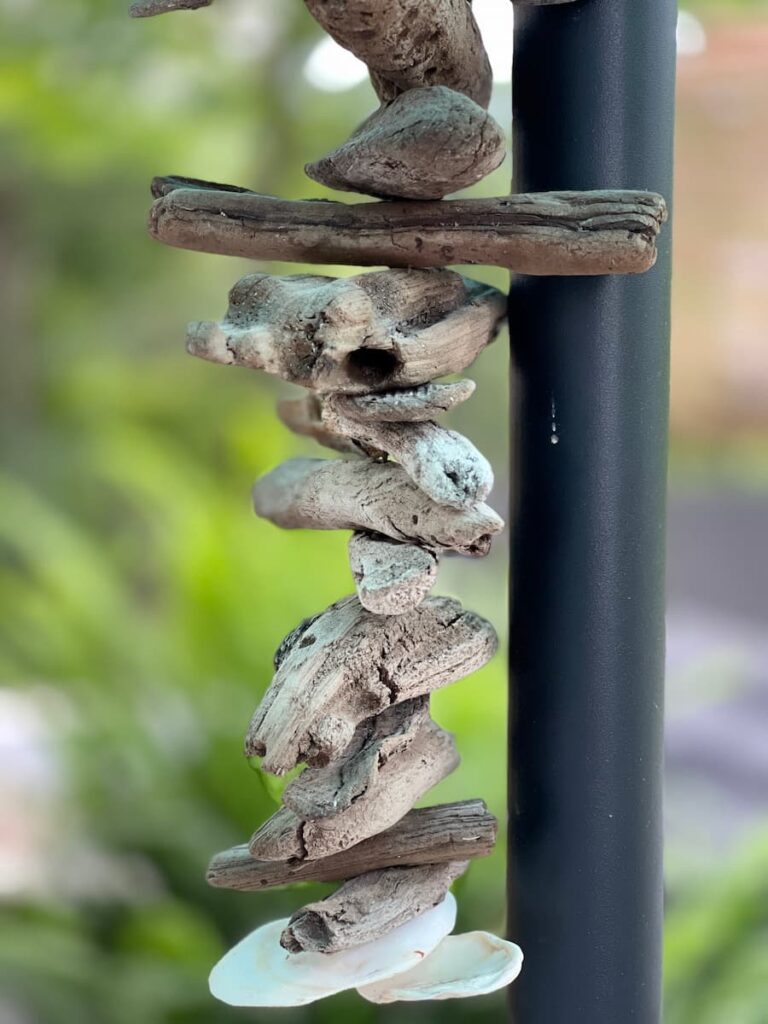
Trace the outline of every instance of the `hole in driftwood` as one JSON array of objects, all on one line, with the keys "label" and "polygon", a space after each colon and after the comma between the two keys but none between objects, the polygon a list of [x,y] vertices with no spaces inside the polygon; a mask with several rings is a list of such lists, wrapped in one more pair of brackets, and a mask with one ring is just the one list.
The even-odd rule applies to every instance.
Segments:
[{"label": "hole in driftwood", "polygon": [[350,353],[347,357],[347,367],[350,377],[354,380],[373,385],[383,383],[391,379],[400,367],[400,361],[392,352],[371,348],[361,348]]}]

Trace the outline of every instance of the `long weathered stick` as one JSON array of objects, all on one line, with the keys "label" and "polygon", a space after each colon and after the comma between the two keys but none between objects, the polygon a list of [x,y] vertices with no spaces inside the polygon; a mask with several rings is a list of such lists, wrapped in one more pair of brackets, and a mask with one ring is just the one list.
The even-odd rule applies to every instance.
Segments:
[{"label": "long weathered stick", "polygon": [[178,179],[164,179],[155,189],[171,189],[153,204],[149,233],[162,242],[187,249],[262,260],[268,259],[327,264],[442,267],[454,264],[495,264],[525,275],[595,275],[644,272],[655,263],[656,239],[667,212],[663,198],[653,193],[617,190],[528,194],[491,199],[365,203],[349,205],[319,200],[288,201],[246,192],[178,187]]},{"label": "long weathered stick", "polygon": [[130,15],[137,18],[154,16],[180,10],[192,10],[209,6],[214,0],[135,0],[130,9]]},{"label": "long weathered stick", "polygon": [[482,800],[469,800],[463,802],[413,810],[390,829],[360,843],[348,850],[319,860],[282,862],[254,860],[246,844],[219,853],[212,859],[207,875],[207,882],[214,887],[243,891],[252,891],[310,881],[326,882],[343,880],[386,867],[440,863],[487,856],[492,852],[496,837],[497,823]]},{"label": "long weathered stick", "polygon": [[437,865],[390,868],[357,877],[347,882],[326,899],[303,907],[292,916],[280,940],[281,945],[291,952],[311,951],[329,953],[357,946],[377,938],[441,903],[445,897],[451,884],[466,870],[468,863],[464,861]]},{"label": "long weathered stick", "polygon": [[466,0],[305,0],[306,6],[319,23],[340,45],[349,50],[368,65],[375,90],[383,101],[389,101],[402,92],[424,86],[445,85],[469,96],[483,106],[487,106],[491,95],[492,73],[479,30]]}]

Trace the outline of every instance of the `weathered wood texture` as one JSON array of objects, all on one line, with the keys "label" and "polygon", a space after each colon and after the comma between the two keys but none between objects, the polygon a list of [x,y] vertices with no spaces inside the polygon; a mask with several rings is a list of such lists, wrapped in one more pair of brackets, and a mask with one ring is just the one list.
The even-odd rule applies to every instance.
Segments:
[{"label": "weathered wood texture", "polygon": [[501,128],[485,110],[466,96],[443,86],[436,86],[403,93],[369,117],[346,142],[321,159],[306,165],[305,170],[309,177],[333,189],[389,198],[438,199],[478,182],[502,163],[506,153],[505,137]]},{"label": "weathered wood texture", "polygon": [[472,380],[465,379],[448,383],[432,382],[415,387],[355,396],[337,394],[335,400],[338,407],[347,417],[364,422],[419,422],[431,420],[464,402],[474,393],[476,386]]},{"label": "weathered wood texture", "polygon": [[451,884],[467,869],[468,861],[437,865],[391,868],[359,876],[345,883],[334,893],[324,900],[307,905],[292,915],[280,941],[282,946],[290,952],[311,951],[329,953],[358,946],[377,938],[425,912],[443,901]]},{"label": "weathered wood texture", "polygon": [[322,859],[280,862],[255,860],[245,844],[217,853],[208,867],[207,880],[211,886],[241,891],[254,891],[308,881],[327,882],[344,880],[385,867],[441,863],[487,856],[493,851],[498,823],[481,799],[412,810],[394,826],[347,850]]},{"label": "weathered wood texture", "polygon": [[349,437],[369,449],[384,451],[395,459],[419,488],[440,505],[461,509],[472,509],[487,498],[493,486],[494,478],[490,463],[466,437],[430,421],[417,423],[364,423],[347,417],[333,395],[328,395],[322,405],[322,419],[328,430],[338,435]]},{"label": "weathered wood texture", "polygon": [[374,87],[381,100],[388,101],[405,91],[425,86],[444,85],[467,95],[484,107],[488,106],[492,85],[492,70],[469,4],[464,0],[305,0],[307,8],[324,29],[343,47],[352,52],[368,66]]},{"label": "weathered wood texture", "polygon": [[181,10],[192,10],[204,7],[210,6],[213,0],[137,0],[131,5],[129,14],[133,17],[148,17]]},{"label": "weathered wood texture", "polygon": [[253,504],[257,515],[287,529],[348,529],[382,534],[394,540],[476,556],[488,554],[493,536],[503,529],[503,520],[487,505],[481,504],[469,509],[460,509],[438,504],[413,483],[403,468],[397,464],[345,460],[293,459],[284,463],[258,480],[253,489]]},{"label": "weathered wood texture", "polygon": [[280,399],[276,405],[278,417],[287,428],[297,435],[308,437],[325,447],[341,453],[358,455],[362,454],[361,448],[350,438],[332,432],[323,422],[321,416],[321,404],[318,396],[311,393],[295,399]]},{"label": "weathered wood texture", "polygon": [[404,267],[442,267],[454,264],[498,265],[525,275],[596,275],[646,272],[656,261],[656,238],[667,213],[663,198],[651,192],[615,191],[542,193],[498,198],[346,204],[315,200],[291,201],[262,196],[255,193],[176,187],[155,201],[150,217],[150,233],[161,242],[193,250],[264,260],[283,260],[310,263]]},{"label": "weathered wood texture", "polygon": [[[421,701],[422,711],[417,715],[400,714],[400,727],[382,735],[372,735],[360,751],[342,757],[323,768],[308,769],[289,786],[284,796],[284,805],[256,831],[250,842],[251,856],[263,860],[315,860],[346,850],[392,826],[411,810],[416,801],[457,767],[460,761],[452,736],[441,729],[428,716],[428,703]],[[363,723],[366,729],[386,729],[376,719],[391,719],[403,706],[395,706],[376,718],[373,726]]]},{"label": "weathered wood texture", "polygon": [[281,775],[303,762],[320,767],[341,756],[352,740],[359,723],[397,703],[430,693],[479,669],[494,655],[498,643],[493,625],[474,613],[463,610],[458,600],[430,597],[415,610],[400,616],[375,616],[363,608],[356,597],[347,597],[298,627],[281,646],[276,657],[276,673],[251,722],[246,739],[246,755],[264,757],[263,770]]},{"label": "weathered wood texture", "polygon": [[438,575],[439,557],[437,552],[427,548],[393,541],[379,535],[364,533],[354,533],[349,542],[349,555],[351,572],[355,581],[358,597],[363,607],[376,615],[398,615],[409,611],[421,604],[433,588]]},{"label": "weathered wood texture", "polygon": [[505,297],[496,289],[447,270],[387,270],[338,279],[314,275],[276,276],[255,273],[244,278],[230,291],[228,313],[220,324],[207,322],[191,324],[188,333],[188,352],[215,362],[263,370],[312,390],[359,393],[424,383],[435,377],[461,371],[497,336],[505,311]]}]

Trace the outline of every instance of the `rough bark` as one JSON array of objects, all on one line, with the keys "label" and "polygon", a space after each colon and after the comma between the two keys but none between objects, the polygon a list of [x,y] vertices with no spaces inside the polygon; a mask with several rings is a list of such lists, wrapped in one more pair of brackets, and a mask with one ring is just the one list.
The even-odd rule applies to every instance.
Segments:
[{"label": "rough bark", "polygon": [[341,756],[349,745],[360,722],[400,702],[422,696],[466,676],[483,666],[495,653],[498,640],[492,625],[476,614],[463,610],[458,600],[430,597],[416,609],[401,616],[375,616],[363,608],[356,597],[347,597],[293,631],[278,651],[276,673],[252,720],[246,739],[246,755],[264,757],[262,768],[280,776],[304,761],[318,768]]},{"label": "rough bark", "polygon": [[494,478],[490,463],[466,437],[430,421],[417,423],[363,423],[345,416],[334,395],[328,395],[322,405],[322,419],[327,429],[335,434],[348,437],[367,449],[384,451],[395,459],[419,488],[440,505],[461,509],[472,509],[487,498],[493,486]]},{"label": "rough bark", "polygon": [[356,396],[337,394],[335,400],[339,409],[347,417],[364,422],[418,422],[427,421],[449,411],[471,397],[476,388],[475,382],[466,378],[452,383],[431,382],[416,387]]},{"label": "rough bark", "polygon": [[248,275],[231,290],[226,318],[219,324],[206,322],[189,325],[188,349],[191,354],[216,362],[263,370],[311,390],[359,393],[417,384],[464,369],[498,334],[505,312],[505,298],[500,291],[447,270],[386,270],[338,279],[309,275],[281,277],[264,274]]},{"label": "rough bark", "polygon": [[488,175],[503,162],[507,150],[503,130],[484,109],[464,95],[442,86],[407,91],[369,117],[346,142],[318,161],[306,165],[305,170],[310,178],[334,189],[388,198],[437,199],[470,186]]},{"label": "rough bark", "polygon": [[451,884],[467,869],[468,861],[437,865],[391,868],[359,876],[345,883],[334,893],[324,900],[306,905],[292,916],[280,940],[282,947],[293,953],[308,951],[330,953],[358,946],[377,938],[443,902]]},{"label": "rough bark", "polygon": [[278,417],[285,426],[295,434],[308,437],[325,447],[346,454],[362,454],[361,448],[350,438],[334,433],[322,422],[320,400],[316,394],[308,394],[296,399],[281,399],[277,404]]},{"label": "rough bark", "polygon": [[439,561],[438,552],[419,546],[399,543],[378,535],[363,533],[354,533],[349,542],[350,567],[355,581],[358,597],[363,607],[376,615],[396,615],[403,614],[417,607],[427,596],[437,580]]},{"label": "rough bark", "polygon": [[443,85],[469,96],[484,108],[489,104],[492,85],[492,71],[469,3],[464,0],[305,0],[306,6],[318,22],[340,45],[353,53],[368,66],[374,87],[380,99],[387,102],[403,92],[425,86]]},{"label": "rough bark", "polygon": [[131,5],[129,14],[133,17],[149,17],[179,10],[192,10],[212,5],[213,0],[137,0]]},{"label": "rough bark", "polygon": [[455,264],[497,265],[525,275],[596,275],[646,272],[656,261],[656,236],[667,214],[663,198],[653,193],[632,191],[561,192],[518,195],[493,199],[462,199],[439,201],[392,201],[351,205],[317,200],[291,201],[262,196],[255,193],[176,187],[154,202],[149,233],[162,242],[192,250],[264,260],[282,260],[310,263],[404,267],[443,267]]},{"label": "rough bark", "polygon": [[253,859],[247,844],[240,845],[215,855],[208,868],[207,881],[213,887],[242,891],[254,891],[308,881],[325,882],[345,880],[367,872],[394,866],[432,864],[487,856],[493,851],[498,823],[481,799],[412,810],[395,825],[347,850],[319,860],[263,861]]},{"label": "rough bark", "polygon": [[[416,702],[409,701],[406,713],[400,713],[401,704],[376,717],[374,726],[363,723],[366,730],[379,728],[383,734],[371,736],[362,749],[319,769],[308,769],[289,786],[284,796],[284,805],[253,836],[250,843],[251,856],[263,860],[315,860],[346,850],[392,826],[411,810],[416,801],[457,767],[460,761],[452,737],[428,718],[428,703],[423,699]],[[385,725],[379,720],[391,718],[399,712],[399,721]],[[409,714],[414,703],[418,711]]]},{"label": "rough bark", "polygon": [[252,489],[255,513],[285,529],[348,529],[382,534],[395,540],[433,548],[453,550],[465,555],[480,556],[488,553],[494,535],[503,529],[503,520],[487,505],[481,504],[469,509],[458,509],[438,504],[411,481],[403,467],[393,463],[357,462],[342,460],[294,459],[284,463],[258,480]]}]

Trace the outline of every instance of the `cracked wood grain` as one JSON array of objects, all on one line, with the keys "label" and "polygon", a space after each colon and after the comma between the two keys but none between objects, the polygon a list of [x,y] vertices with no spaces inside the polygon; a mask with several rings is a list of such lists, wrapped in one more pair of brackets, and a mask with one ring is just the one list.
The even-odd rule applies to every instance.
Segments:
[{"label": "cracked wood grain", "polygon": [[227,314],[221,323],[197,322],[188,328],[188,352],[213,362],[259,369],[312,390],[360,393],[418,384],[464,369],[497,335],[505,315],[505,297],[499,290],[446,270],[397,270],[366,273],[338,279],[315,275],[276,276],[256,273],[241,279],[230,293]]},{"label": "cracked wood grain", "polygon": [[438,504],[459,509],[471,509],[484,501],[491,492],[494,480],[491,464],[465,436],[430,421],[415,423],[364,423],[346,416],[335,395],[326,395],[322,405],[322,420],[329,432],[349,438],[366,449],[386,452],[398,462],[417,486]]},{"label": "cracked wood grain", "polygon": [[358,946],[377,938],[443,902],[451,884],[467,869],[468,861],[435,865],[389,868],[359,876],[345,883],[334,893],[324,900],[307,905],[293,914],[280,939],[281,945],[291,953],[306,951],[329,953]]},{"label": "cracked wood grain", "polygon": [[254,859],[245,844],[218,853],[212,859],[207,872],[207,882],[214,887],[242,891],[254,891],[308,881],[327,882],[344,880],[385,867],[443,863],[487,856],[492,852],[496,841],[497,822],[482,800],[477,799],[412,810],[394,826],[345,851],[317,860],[262,861]]},{"label": "cracked wood grain", "polygon": [[389,198],[438,199],[472,185],[488,175],[504,161],[506,145],[503,130],[484,109],[466,96],[442,85],[405,92],[372,114],[343,144],[322,158],[305,166],[308,177],[333,189]]},{"label": "cracked wood grain", "polygon": [[414,387],[354,396],[337,393],[335,400],[338,407],[347,417],[364,422],[419,422],[431,420],[437,416],[447,412],[468,399],[477,388],[473,380],[465,379],[454,382],[446,383],[432,382]]},{"label": "cracked wood grain", "polygon": [[482,556],[489,552],[493,537],[503,529],[503,520],[486,504],[460,509],[438,504],[413,483],[403,467],[395,463],[378,463],[369,461],[297,459],[285,462],[258,480],[252,489],[255,514],[285,529],[348,529],[381,534],[395,540],[431,548],[453,550],[465,555]]},{"label": "cracked wood grain", "polygon": [[280,776],[303,762],[319,768],[341,756],[352,741],[360,722],[398,703],[430,693],[476,671],[495,654],[497,637],[491,624],[452,599],[431,597],[411,612],[397,616],[376,616],[365,610],[356,597],[346,597],[293,631],[277,651],[276,673],[250,724],[245,743],[246,756],[263,756],[263,769]]},{"label": "cracked wood grain", "polygon": [[483,107],[488,106],[492,85],[492,71],[470,4],[463,0],[304,0],[310,13],[337,43],[354,54],[368,66],[373,85],[381,101],[389,101],[408,90],[425,86],[444,85],[470,97]]},{"label": "cracked wood grain", "polygon": [[420,546],[395,542],[377,534],[354,533],[349,540],[350,567],[355,581],[358,597],[364,608],[377,615],[398,615],[409,611],[421,604],[433,588],[438,575],[439,557],[437,552]]},{"label": "cracked wood grain", "polygon": [[155,186],[165,193],[153,203],[149,232],[159,241],[182,248],[248,258],[334,264],[404,267],[444,267],[453,264],[497,265],[524,275],[596,275],[645,272],[656,262],[656,239],[667,214],[663,198],[655,193],[625,190],[525,194],[491,199],[460,199],[437,201],[395,201],[349,204],[317,200],[282,200],[253,193],[180,187],[176,178]]}]

